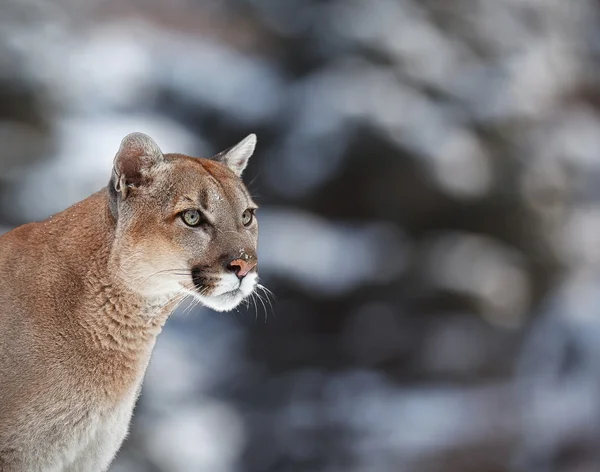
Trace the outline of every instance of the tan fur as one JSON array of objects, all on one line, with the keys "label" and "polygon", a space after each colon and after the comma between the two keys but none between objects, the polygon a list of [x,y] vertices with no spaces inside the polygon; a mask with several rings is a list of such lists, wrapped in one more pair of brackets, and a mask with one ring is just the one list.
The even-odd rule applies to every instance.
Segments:
[{"label": "tan fur", "polygon": [[[70,471],[74,472],[106,471],[127,433],[129,421],[157,335],[177,303],[189,293],[203,291],[203,302],[227,309],[252,291],[256,278],[255,270],[239,282],[226,263],[243,254],[245,258],[256,260],[257,223],[245,228],[240,219],[245,209],[255,206],[238,176],[252,151],[246,148],[218,158],[220,162],[177,155],[163,155],[151,139],[139,134],[127,136],[115,160],[115,173],[108,187],[46,221],[24,225],[0,237],[0,472]],[[186,208],[202,208],[212,224],[203,228],[188,228],[178,214]],[[219,294],[225,285],[234,287],[237,283],[243,291]],[[201,285],[193,283],[192,268],[199,278]]]}]

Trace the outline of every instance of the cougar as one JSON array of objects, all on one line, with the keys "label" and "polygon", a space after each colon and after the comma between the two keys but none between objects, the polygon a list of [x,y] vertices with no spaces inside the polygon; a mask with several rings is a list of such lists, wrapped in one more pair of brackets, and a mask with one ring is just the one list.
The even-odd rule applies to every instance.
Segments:
[{"label": "cougar", "polygon": [[179,154],[164,154],[150,137],[139,132],[125,136],[117,153],[108,186],[47,220],[22,226],[0,236],[0,472],[105,472],[124,440],[155,341],[169,315],[184,298],[190,296],[216,311],[230,311],[253,292],[257,284],[257,208],[240,178],[255,147],[256,137],[253,133],[233,147],[207,160]]}]

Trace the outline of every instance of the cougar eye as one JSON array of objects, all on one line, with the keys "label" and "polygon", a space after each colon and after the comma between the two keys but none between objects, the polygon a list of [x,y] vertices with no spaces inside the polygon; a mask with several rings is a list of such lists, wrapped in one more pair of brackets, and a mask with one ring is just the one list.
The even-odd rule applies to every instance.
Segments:
[{"label": "cougar eye", "polygon": [[197,210],[187,210],[181,213],[181,217],[185,224],[191,227],[195,227],[199,226],[202,221],[202,217],[201,213]]},{"label": "cougar eye", "polygon": [[253,219],[253,214],[251,210],[248,209],[244,211],[242,215],[242,222],[244,226],[249,226],[251,223]]}]

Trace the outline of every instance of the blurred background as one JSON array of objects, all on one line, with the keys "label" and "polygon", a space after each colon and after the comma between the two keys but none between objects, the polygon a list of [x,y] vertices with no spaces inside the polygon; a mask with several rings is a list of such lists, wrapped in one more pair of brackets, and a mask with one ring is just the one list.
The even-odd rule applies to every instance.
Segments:
[{"label": "blurred background", "polygon": [[229,314],[186,309],[171,318],[158,342],[128,438],[110,472],[597,472],[600,468],[600,5],[597,0],[3,0],[0,6],[0,225],[2,230],[46,217],[107,184],[112,160],[122,137],[135,130],[150,134],[165,151],[207,156],[232,145],[251,132],[258,133],[258,148],[244,177],[260,206],[260,276],[275,296]]}]

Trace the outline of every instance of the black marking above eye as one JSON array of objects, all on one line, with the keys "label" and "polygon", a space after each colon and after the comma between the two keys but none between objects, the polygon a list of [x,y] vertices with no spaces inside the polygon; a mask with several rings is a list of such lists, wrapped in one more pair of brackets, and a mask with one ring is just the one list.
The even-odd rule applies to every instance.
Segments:
[{"label": "black marking above eye", "polygon": [[203,221],[201,212],[198,210],[189,209],[191,210],[186,210],[181,213],[181,217],[183,221],[187,226],[192,227],[198,227]]}]

